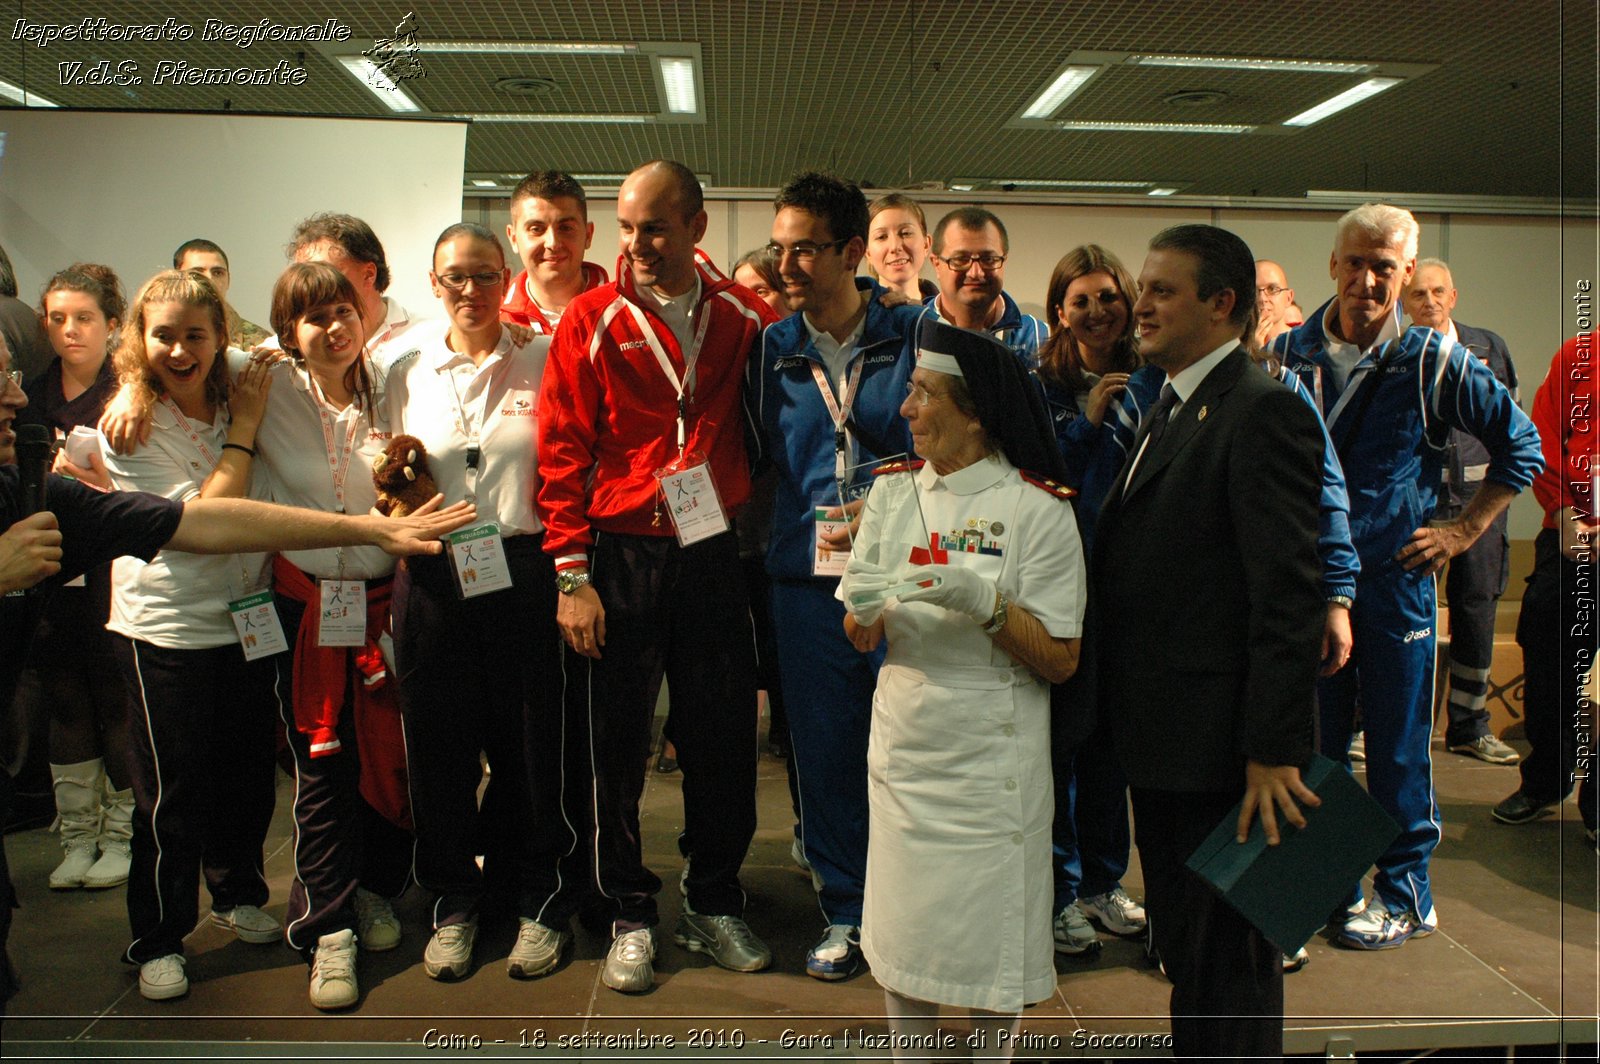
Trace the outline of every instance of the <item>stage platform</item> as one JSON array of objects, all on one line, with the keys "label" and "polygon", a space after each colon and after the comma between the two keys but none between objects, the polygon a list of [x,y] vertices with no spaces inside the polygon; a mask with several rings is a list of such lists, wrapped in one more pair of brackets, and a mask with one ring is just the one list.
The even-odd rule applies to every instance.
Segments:
[{"label": "stage platform", "polygon": [[[754,976],[726,972],[670,943],[680,903],[675,837],[681,823],[680,776],[649,773],[643,821],[649,865],[665,879],[656,989],[641,996],[619,996],[598,981],[606,943],[580,928],[571,958],[546,978],[520,983],[504,974],[515,921],[503,913],[486,916],[471,975],[457,984],[428,980],[419,959],[427,937],[424,901],[414,889],[399,905],[407,936],[398,950],[361,957],[361,1005],[348,1015],[321,1015],[306,1002],[306,967],[286,947],[242,944],[205,922],[187,939],[191,993],[177,1002],[149,1003],[138,995],[134,970],[117,960],[128,939],[123,891],[50,893],[44,881],[61,854],[55,837],[34,829],[5,840],[21,899],[10,947],[24,984],[0,1030],[4,1057],[156,1058],[499,1057],[600,1060],[701,1059],[888,1059],[881,992],[869,974],[827,985],[804,975],[804,952],[822,929],[809,878],[789,861],[791,814],[781,762],[762,757],[760,827],[744,871],[749,923],[774,948],[774,968]],[[1594,1059],[1597,1003],[1597,859],[1570,801],[1552,818],[1514,828],[1495,823],[1488,810],[1518,785],[1517,771],[1446,753],[1435,744],[1435,777],[1445,828],[1433,870],[1440,922],[1437,934],[1382,953],[1350,952],[1314,938],[1308,968],[1286,979],[1288,1053],[1321,1056],[1515,1046],[1518,1059],[1565,1041],[1572,1059]],[[1057,958],[1058,988],[1054,999],[1025,1013],[1018,1060],[1166,1056],[1168,985],[1135,943],[1103,937],[1104,947],[1094,959]],[[282,916],[290,871],[287,808],[293,784],[280,776],[279,805],[268,847],[269,911]],[[950,1017],[943,1030],[957,1044],[968,1034],[964,1022]],[[1136,864],[1126,886],[1140,894]]]}]

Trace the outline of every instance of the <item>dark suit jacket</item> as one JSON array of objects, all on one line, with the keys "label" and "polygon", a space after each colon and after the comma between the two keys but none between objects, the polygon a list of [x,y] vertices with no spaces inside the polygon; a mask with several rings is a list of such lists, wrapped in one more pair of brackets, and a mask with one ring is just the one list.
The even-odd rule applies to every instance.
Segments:
[{"label": "dark suit jacket", "polygon": [[[1316,545],[1323,435],[1311,408],[1282,384],[1254,367],[1241,348],[1224,357],[1172,420],[1159,447],[1144,455],[1128,490],[1126,464],[1102,510],[1092,562],[1092,578],[1102,624],[1099,651],[1102,714],[1108,719],[1127,778],[1133,786],[1173,791],[1243,791],[1245,760],[1304,766],[1312,753],[1315,679],[1326,608],[1320,592]],[[1147,419],[1131,452],[1136,455],[1150,423]]]}]

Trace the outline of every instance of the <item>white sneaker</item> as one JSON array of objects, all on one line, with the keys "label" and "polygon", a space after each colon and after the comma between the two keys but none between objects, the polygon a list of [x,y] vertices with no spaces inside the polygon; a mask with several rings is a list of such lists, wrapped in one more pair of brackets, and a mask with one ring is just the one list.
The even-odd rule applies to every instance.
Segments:
[{"label": "white sneaker", "polygon": [[1084,914],[1097,922],[1110,933],[1121,936],[1134,936],[1143,934],[1147,926],[1145,908],[1133,901],[1122,887],[1118,886],[1112,891],[1098,895],[1079,899],[1077,904]]},{"label": "white sneaker", "polygon": [[568,932],[549,927],[527,917],[521,917],[517,939],[508,957],[508,974],[514,978],[533,978],[551,971],[559,964],[563,951],[571,937]]},{"label": "white sneaker", "polygon": [[1094,929],[1077,903],[1073,902],[1066,905],[1056,917],[1053,923],[1054,948],[1056,952],[1071,955],[1082,955],[1099,951],[1101,944]]},{"label": "white sneaker", "polygon": [[281,934],[282,928],[278,920],[257,907],[250,905],[239,905],[227,910],[220,911],[212,910],[210,918],[213,924],[233,933],[242,941],[255,944],[265,944],[277,941]]},{"label": "white sneaker", "polygon": [[50,872],[48,881],[50,890],[66,890],[83,887],[88,872],[97,864],[98,854],[95,837],[89,837],[63,839],[64,858],[56,868]]},{"label": "white sneaker", "polygon": [[360,948],[370,952],[380,952],[393,949],[400,943],[402,935],[400,922],[389,900],[377,894],[358,887],[355,894],[354,905],[357,921],[357,935]]},{"label": "white sneaker", "polygon": [[426,974],[431,978],[442,981],[451,981],[465,977],[471,969],[473,952],[478,928],[478,919],[474,917],[466,922],[446,925],[436,930],[425,949],[424,966]]},{"label": "white sneaker", "polygon": [[179,954],[168,954],[143,963],[140,968],[139,987],[141,995],[146,999],[156,1001],[173,999],[187,994],[189,985],[185,972],[185,957]]},{"label": "white sneaker", "polygon": [[602,981],[608,988],[625,993],[641,993],[650,989],[654,984],[653,963],[655,952],[655,938],[651,928],[643,928],[626,932],[616,937],[609,948],[602,972]]},{"label": "white sneaker", "polygon": [[313,958],[309,984],[309,998],[312,1005],[321,1010],[335,1010],[349,1007],[357,1003],[359,995],[356,973],[357,950],[355,933],[349,929],[320,937]]}]

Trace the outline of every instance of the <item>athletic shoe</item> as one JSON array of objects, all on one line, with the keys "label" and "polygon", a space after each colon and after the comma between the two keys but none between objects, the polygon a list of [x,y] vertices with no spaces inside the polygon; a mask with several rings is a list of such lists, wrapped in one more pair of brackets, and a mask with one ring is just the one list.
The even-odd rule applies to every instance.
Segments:
[{"label": "athletic shoe", "polygon": [[522,917],[517,939],[507,961],[508,974],[514,978],[532,978],[545,974],[556,967],[571,936],[568,932],[554,929],[526,917]]},{"label": "athletic shoe", "polygon": [[357,1003],[359,995],[356,973],[357,948],[355,931],[347,929],[320,937],[313,956],[309,982],[309,999],[312,1005],[321,1010],[335,1010],[349,1007]]},{"label": "athletic shoe", "polygon": [[1362,915],[1368,907],[1367,899],[1361,898],[1345,907],[1336,908],[1329,916],[1324,925],[1330,936],[1335,937],[1342,932],[1345,926],[1352,920]]},{"label": "athletic shoe", "polygon": [[654,981],[653,962],[656,947],[653,929],[644,928],[626,932],[613,938],[602,971],[602,981],[608,988],[625,993],[640,993],[651,989]]},{"label": "athletic shoe", "polygon": [[156,1001],[173,999],[187,994],[189,985],[185,972],[185,957],[179,954],[168,954],[143,963],[140,967],[139,978],[140,993],[146,999]]},{"label": "athletic shoe", "polygon": [[1112,891],[1102,894],[1078,899],[1077,905],[1084,915],[1100,924],[1107,931],[1118,936],[1136,936],[1144,933],[1148,924],[1144,907],[1133,901],[1122,887],[1118,886]]},{"label": "athletic shoe", "polygon": [[1451,752],[1471,756],[1492,764],[1510,765],[1520,761],[1520,754],[1514,749],[1492,734],[1485,734],[1468,742],[1449,744],[1447,748]]},{"label": "athletic shoe", "polygon": [[1354,763],[1364,763],[1366,760],[1364,731],[1353,733],[1348,752],[1348,759]]},{"label": "athletic shoe", "polygon": [[858,970],[862,962],[859,926],[835,924],[829,926],[822,939],[809,950],[806,961],[806,973],[815,978],[826,981],[836,981],[848,978]]},{"label": "athletic shoe", "polygon": [[813,871],[812,867],[806,856],[803,843],[799,837],[795,836],[792,841],[790,849],[790,856],[797,867],[809,874]]},{"label": "athletic shoe", "polygon": [[1560,802],[1542,802],[1535,800],[1519,789],[1496,805],[1492,811],[1493,818],[1505,824],[1520,824],[1530,822],[1554,811]]},{"label": "athletic shoe", "polygon": [[1054,947],[1056,952],[1071,955],[1083,955],[1097,952],[1102,947],[1094,929],[1077,903],[1073,902],[1066,905],[1056,917],[1053,924]]},{"label": "athletic shoe", "polygon": [[1282,973],[1286,975],[1299,971],[1309,963],[1309,955],[1306,947],[1302,947],[1293,954],[1284,954],[1282,961]]},{"label": "athletic shoe", "polygon": [[685,905],[674,933],[676,944],[693,952],[706,952],[718,966],[741,972],[755,972],[767,968],[771,962],[771,951],[750,929],[743,919],[729,915],[704,915],[693,912]]},{"label": "athletic shoe", "polygon": [[356,891],[354,903],[357,921],[357,937],[361,949],[371,952],[380,952],[393,949],[400,943],[402,935],[400,922],[389,900],[377,894],[358,887]]},{"label": "athletic shoe", "polygon": [[1431,911],[1427,922],[1408,909],[1392,911],[1375,899],[1360,915],[1350,918],[1335,938],[1337,943],[1348,948],[1366,950],[1381,950],[1397,948],[1413,937],[1426,937],[1436,929],[1437,917]]},{"label": "athletic shoe", "polygon": [[278,920],[257,907],[250,905],[237,905],[231,909],[220,911],[213,909],[210,918],[213,924],[233,933],[242,941],[255,944],[265,944],[277,941],[283,931]]},{"label": "athletic shoe", "polygon": [[425,972],[429,977],[442,981],[450,981],[465,977],[470,970],[478,923],[475,917],[467,922],[447,925],[439,928],[435,931],[425,950],[424,961]]}]

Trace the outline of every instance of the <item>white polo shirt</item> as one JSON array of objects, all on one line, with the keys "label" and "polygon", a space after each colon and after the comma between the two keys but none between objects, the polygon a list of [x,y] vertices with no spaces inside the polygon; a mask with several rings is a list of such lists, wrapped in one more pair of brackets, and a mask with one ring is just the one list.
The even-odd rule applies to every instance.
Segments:
[{"label": "white polo shirt", "polygon": [[[267,408],[256,439],[258,469],[264,465],[270,475],[274,502],[328,512],[340,510],[339,494],[335,487],[336,466],[343,492],[343,512],[360,515],[368,513],[377,501],[372,479],[372,461],[388,443],[390,431],[376,373],[370,374],[374,381],[373,410],[358,410],[355,402],[340,411],[322,399],[306,372],[287,359],[274,364]],[[316,578],[364,579],[384,577],[392,574],[396,560],[373,545],[285,552],[283,558]],[[230,351],[230,369],[236,376],[245,357],[235,361]],[[353,448],[348,461],[341,457],[348,440]]]},{"label": "white polo shirt", "polygon": [[[396,300],[386,296],[382,298],[385,309],[384,320],[368,339],[365,349],[374,366],[381,370],[400,355],[417,348],[428,333],[436,330],[442,331],[445,326],[440,320],[414,317]],[[282,345],[275,334],[262,341],[262,346],[282,349]]]},{"label": "white polo shirt", "polygon": [[[128,637],[170,649],[204,649],[232,644],[238,638],[226,604],[269,585],[268,554],[198,555],[163,548],[149,563],[127,556],[115,559],[109,630]],[[194,445],[167,405],[161,402],[152,411],[150,441],[131,455],[116,455],[102,437],[102,454],[117,489],[143,491],[179,501],[197,498],[227,439],[229,419],[222,413],[213,424],[188,421],[202,446]],[[270,477],[259,466],[252,471],[250,499],[270,499]]]},{"label": "white polo shirt", "polygon": [[[551,337],[536,335],[524,346],[514,345],[509,330],[502,328],[498,345],[479,367],[469,356],[450,350],[446,333],[432,333],[416,354],[404,354],[390,367],[383,388],[387,417],[395,432],[416,436],[425,446],[432,475],[447,504],[472,497],[481,520],[497,522],[503,537],[540,533],[543,527],[533,505],[539,485],[536,461],[538,392]],[[476,472],[468,469],[467,456],[474,439],[480,451]]]}]

